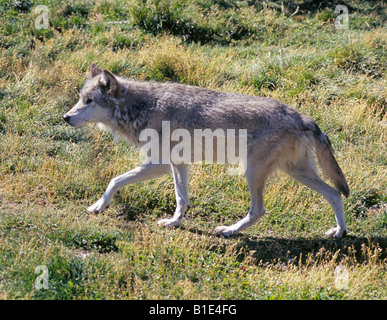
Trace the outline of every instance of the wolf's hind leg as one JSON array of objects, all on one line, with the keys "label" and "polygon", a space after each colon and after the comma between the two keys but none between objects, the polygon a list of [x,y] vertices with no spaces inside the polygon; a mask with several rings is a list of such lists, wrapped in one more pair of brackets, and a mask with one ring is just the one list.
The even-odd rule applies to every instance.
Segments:
[{"label": "wolf's hind leg", "polygon": [[287,171],[292,177],[314,190],[320,193],[331,205],[335,215],[337,226],[329,230],[324,234],[328,237],[336,238],[340,238],[346,235],[346,229],[344,209],[340,191],[339,191],[325,183],[319,176],[313,166],[308,162],[301,165],[289,167]]},{"label": "wolf's hind leg", "polygon": [[264,166],[260,167],[258,162],[248,167],[246,171],[246,176],[249,188],[251,199],[251,203],[249,211],[247,215],[242,219],[236,223],[230,226],[220,226],[215,228],[214,233],[226,236],[237,235],[241,231],[247,228],[258,221],[265,213],[263,194],[265,184],[271,172],[267,167],[265,168]]},{"label": "wolf's hind leg", "polygon": [[188,190],[189,174],[189,164],[185,164],[175,165],[171,165],[173,175],[175,191],[177,206],[174,215],[171,219],[163,219],[158,221],[158,225],[162,226],[175,227],[180,226],[186,211],[189,206]]},{"label": "wolf's hind leg", "polygon": [[137,183],[146,180],[155,178],[170,172],[170,166],[166,164],[144,164],[119,176],[112,179],[103,195],[96,203],[86,209],[91,213],[97,213],[101,212],[107,208],[111,200],[115,193],[119,191],[123,186],[133,183]]}]

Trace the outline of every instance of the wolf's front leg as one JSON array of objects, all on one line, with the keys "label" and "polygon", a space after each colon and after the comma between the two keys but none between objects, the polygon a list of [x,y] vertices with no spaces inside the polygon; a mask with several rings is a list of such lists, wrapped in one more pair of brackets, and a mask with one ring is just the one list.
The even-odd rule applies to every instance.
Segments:
[{"label": "wolf's front leg", "polygon": [[91,213],[97,213],[101,212],[106,209],[109,205],[113,196],[117,192],[123,187],[128,184],[140,182],[146,180],[155,178],[170,172],[170,166],[166,164],[144,164],[132,170],[117,177],[112,179],[103,195],[96,203],[89,207],[88,207],[87,211]]},{"label": "wolf's front leg", "polygon": [[189,206],[188,192],[189,170],[189,164],[181,164],[179,165],[171,165],[174,181],[175,192],[177,205],[174,215],[171,219],[163,219],[158,221],[158,225],[163,226],[174,227],[178,227],[181,223],[184,215],[186,211]]},{"label": "wolf's front leg", "polygon": [[99,213],[103,211],[109,206],[110,202],[110,198],[109,198],[102,196],[97,202],[87,208],[87,211],[90,213],[95,213],[95,214]]}]

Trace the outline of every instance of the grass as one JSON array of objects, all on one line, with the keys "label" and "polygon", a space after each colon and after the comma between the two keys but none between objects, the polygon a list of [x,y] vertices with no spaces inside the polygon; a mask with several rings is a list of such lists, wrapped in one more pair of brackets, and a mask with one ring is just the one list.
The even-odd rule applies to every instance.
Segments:
[{"label": "grass", "polygon": [[[36,2],[0,0],[0,234],[0,298],[7,299],[386,299],[387,160],[386,156],[387,100],[387,41],[385,23],[385,4],[351,0],[342,2],[349,8],[349,28],[345,30],[334,28],[335,12],[330,2],[296,1],[253,2],[180,0],[176,1],[129,1],[122,5],[119,1],[43,1],[50,10],[48,29],[35,29],[34,24]],[[344,202],[349,233],[347,238],[336,241],[323,238],[324,232],[336,224],[330,206],[319,195],[281,174],[272,178],[265,190],[266,214],[260,222],[239,236],[228,239],[212,235],[212,229],[218,225],[231,224],[245,215],[250,204],[246,180],[240,176],[229,176],[225,166],[199,165],[192,167],[190,186],[191,207],[182,228],[174,230],[157,228],[156,220],[172,214],[175,207],[173,182],[170,176],[124,188],[107,211],[99,215],[87,215],[85,208],[100,197],[111,178],[139,165],[138,153],[129,146],[92,126],[76,130],[65,124],[60,116],[77,101],[77,95],[92,61],[122,76],[151,81],[172,81],[201,86],[221,91],[272,97],[283,101],[314,118],[333,143],[339,163],[348,179],[351,194]],[[34,270],[39,264],[48,267],[49,289],[35,290],[37,275]],[[347,290],[335,287],[335,270],[337,266],[346,266],[349,276]]]}]

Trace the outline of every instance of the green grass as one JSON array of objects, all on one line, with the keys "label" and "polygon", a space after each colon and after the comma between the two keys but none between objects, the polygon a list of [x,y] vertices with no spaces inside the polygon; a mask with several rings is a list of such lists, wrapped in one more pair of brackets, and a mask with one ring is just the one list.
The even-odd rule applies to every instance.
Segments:
[{"label": "green grass", "polygon": [[[336,30],[334,7],[326,0],[318,6],[312,1],[203,1],[196,0],[152,1],[43,1],[50,10],[49,29],[36,30],[34,7],[42,2],[0,0],[0,189],[0,299],[386,299],[387,160],[386,156],[387,100],[387,47],[385,5],[352,0],[343,2],[349,9],[349,30]],[[140,164],[137,151],[91,125],[77,130],[65,124],[60,116],[77,102],[78,91],[87,77],[87,69],[92,62],[123,76],[150,81],[171,81],[202,86],[221,91],[266,96],[278,99],[313,117],[332,141],[337,159],[347,178],[351,191],[349,198],[344,200],[349,237],[336,241],[323,238],[324,232],[335,225],[334,216],[329,205],[321,196],[281,174],[272,177],[265,190],[266,214],[257,224],[236,237],[228,239],[213,235],[214,226],[233,223],[245,215],[249,206],[249,194],[245,177],[228,175],[225,166],[195,165],[191,170],[190,192],[191,208],[181,229],[162,229],[155,224],[159,218],[172,215],[176,204],[171,176],[124,188],[105,213],[90,216],[85,209],[100,197],[111,178]],[[336,289],[334,271],[339,264],[348,267],[349,289]],[[35,290],[36,268],[39,264],[48,267],[49,289]]]}]

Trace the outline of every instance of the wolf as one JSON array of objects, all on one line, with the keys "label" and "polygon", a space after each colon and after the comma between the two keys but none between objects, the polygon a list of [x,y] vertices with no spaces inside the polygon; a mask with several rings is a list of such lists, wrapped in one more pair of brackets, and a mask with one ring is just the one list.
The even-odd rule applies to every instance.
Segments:
[{"label": "wolf", "polygon": [[[329,139],[311,118],[299,113],[293,108],[271,98],[219,92],[200,87],[175,83],[158,83],[125,79],[99,67],[95,64],[91,64],[88,78],[80,91],[79,100],[72,109],[63,115],[63,119],[70,125],[77,128],[88,123],[96,123],[111,130],[114,135],[122,137],[139,149],[147,142],[140,138],[142,132],[150,128],[162,136],[162,124],[167,120],[171,130],[185,129],[193,136],[196,129],[216,130],[243,129],[247,132],[247,154],[244,171],[247,180],[251,202],[247,215],[239,221],[229,226],[219,226],[214,229],[215,234],[227,236],[235,235],[257,222],[265,213],[264,199],[263,195],[266,182],[272,173],[278,169],[285,172],[295,179],[321,194],[330,204],[334,212],[337,225],[326,232],[326,237],[339,238],[345,236],[347,232],[342,198],[341,194],[348,198],[349,190],[345,177],[334,156],[334,151]],[[87,209],[91,213],[99,213],[108,207],[114,194],[126,185],[158,177],[172,172],[176,199],[176,209],[172,218],[161,219],[157,225],[176,227],[181,225],[184,215],[189,207],[188,188],[190,162],[166,163],[154,161],[148,161],[136,168],[116,177],[111,180],[101,198]],[[314,161],[315,155],[324,175],[331,180],[335,188],[323,181],[319,175]],[[178,142],[170,143],[169,153]],[[216,154],[217,143],[213,142],[213,147]]]}]

